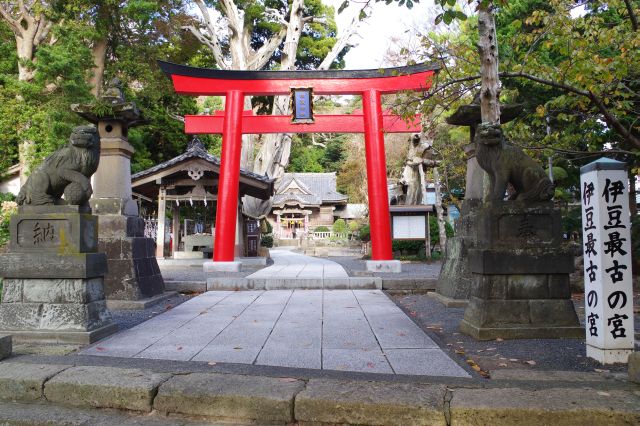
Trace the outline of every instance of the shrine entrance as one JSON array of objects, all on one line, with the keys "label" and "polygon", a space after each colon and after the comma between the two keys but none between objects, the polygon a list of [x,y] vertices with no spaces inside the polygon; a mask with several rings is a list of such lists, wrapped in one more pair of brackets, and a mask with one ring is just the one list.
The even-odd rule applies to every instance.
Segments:
[{"label": "shrine entrance", "polygon": [[[427,91],[438,68],[430,64],[374,70],[282,71],[233,71],[196,68],[159,61],[160,68],[172,79],[175,91],[179,94],[198,96],[225,96],[225,110],[211,115],[185,115],[185,132],[189,134],[222,134],[221,168],[218,189],[215,235],[214,263],[233,262],[235,237],[242,134],[291,133],[364,133],[368,189],[372,255],[372,260],[381,263],[392,260],[391,234],[384,141],[384,133],[415,133],[420,131],[419,116],[408,122],[391,113],[383,113],[381,95],[407,91]],[[312,107],[313,95],[362,95],[362,112],[346,115],[314,115]],[[253,115],[253,111],[243,111],[244,96],[272,96],[277,95],[292,95],[293,115]]]}]

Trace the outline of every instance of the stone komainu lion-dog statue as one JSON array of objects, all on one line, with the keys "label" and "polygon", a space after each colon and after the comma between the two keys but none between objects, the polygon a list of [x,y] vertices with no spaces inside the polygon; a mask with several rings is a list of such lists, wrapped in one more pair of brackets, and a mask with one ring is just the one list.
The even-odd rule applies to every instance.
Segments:
[{"label": "stone komainu lion-dog statue", "polygon": [[[92,126],[78,126],[72,130],[69,144],[62,147],[48,157],[44,161],[29,177],[26,183],[22,187],[16,201],[20,205],[50,205],[57,204],[86,205],[92,194],[90,178],[97,170],[100,157],[100,140],[96,128]],[[64,203],[61,198],[64,193],[65,199]]]},{"label": "stone komainu lion-dog statue", "polygon": [[504,136],[500,125],[483,123],[478,125],[475,136],[476,148],[476,156],[478,163],[483,170],[487,172],[490,178],[490,189],[485,201],[503,201],[509,182],[515,191],[508,199],[533,202],[552,200],[554,193],[554,186],[540,165],[523,152],[520,148],[509,143]]}]

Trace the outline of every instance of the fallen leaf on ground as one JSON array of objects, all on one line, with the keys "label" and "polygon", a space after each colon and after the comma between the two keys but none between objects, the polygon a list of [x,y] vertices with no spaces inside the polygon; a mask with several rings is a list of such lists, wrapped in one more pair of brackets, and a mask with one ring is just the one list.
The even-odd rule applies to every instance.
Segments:
[{"label": "fallen leaf on ground", "polygon": [[244,348],[238,346],[233,348],[235,350],[240,350]]},{"label": "fallen leaf on ground", "polygon": [[525,361],[526,364],[532,365],[536,365],[536,362],[532,360]]},{"label": "fallen leaf on ground", "polygon": [[211,365],[212,366],[217,364],[217,362],[211,361],[207,363],[209,364],[207,365]]},{"label": "fallen leaf on ground", "polygon": [[398,332],[395,333],[399,336],[406,336],[406,333],[398,331]]},{"label": "fallen leaf on ground", "polygon": [[366,367],[373,368],[375,367],[374,363],[370,362],[368,362],[367,365],[368,366]]},{"label": "fallen leaf on ground", "polygon": [[611,370],[603,369],[599,369],[595,368],[594,371],[600,373],[609,373],[610,371]]},{"label": "fallen leaf on ground", "polygon": [[495,341],[500,342],[504,341],[504,340],[503,338],[499,338],[499,337],[495,339]]},{"label": "fallen leaf on ground", "polygon": [[165,306],[165,310],[169,310],[173,308],[173,305],[169,304]]},{"label": "fallen leaf on ground", "polygon": [[505,363],[499,363],[498,366],[501,367],[506,367],[509,365]]},{"label": "fallen leaf on ground", "polygon": [[497,350],[497,348],[487,348],[486,351],[492,351]]},{"label": "fallen leaf on ground", "polygon": [[181,351],[183,349],[182,346],[178,346],[176,349],[176,350]]},{"label": "fallen leaf on ground", "polygon": [[603,396],[610,396],[610,393],[605,392],[601,391],[597,392],[598,395]]},{"label": "fallen leaf on ground", "polygon": [[412,316],[416,316],[418,314],[414,311],[410,311],[410,315]]},{"label": "fallen leaf on ground", "polygon": [[463,350],[457,350],[459,349],[455,350],[455,353],[458,354],[464,355],[465,353],[465,351]]},{"label": "fallen leaf on ground", "polygon": [[512,362],[517,362],[518,360],[519,359],[511,358],[508,360]]},{"label": "fallen leaf on ground", "polygon": [[96,350],[99,351],[103,351],[107,350],[103,347],[98,346],[97,348],[96,346]]},{"label": "fallen leaf on ground", "polygon": [[208,313],[208,311],[204,310],[205,311],[201,311],[200,314],[201,315],[203,315]]},{"label": "fallen leaf on ground", "polygon": [[296,382],[299,381],[295,378],[279,378],[279,381],[284,382]]}]

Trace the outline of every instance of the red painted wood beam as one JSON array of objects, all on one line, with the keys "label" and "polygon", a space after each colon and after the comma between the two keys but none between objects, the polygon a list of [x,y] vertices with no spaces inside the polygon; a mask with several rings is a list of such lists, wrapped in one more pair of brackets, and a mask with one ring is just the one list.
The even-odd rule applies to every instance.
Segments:
[{"label": "red painted wood beam", "polygon": [[[245,113],[242,122],[242,134],[292,133],[365,133],[364,114],[340,115],[314,115],[314,124],[291,124],[291,116],[286,115],[249,115]],[[222,134],[224,115],[185,115],[185,134]],[[383,132],[388,133],[420,133],[420,115],[415,116],[413,122],[408,123],[399,116],[390,114],[383,114]]]},{"label": "red painted wood beam", "polygon": [[312,87],[315,95],[357,95],[369,90],[375,90],[382,94],[396,93],[400,91],[427,91],[430,87],[433,76],[439,69],[437,65],[427,64],[385,69],[367,70],[284,71],[235,71],[198,68],[158,61],[159,67],[172,79],[176,93],[196,96],[203,95],[223,96],[230,91],[241,91],[247,95],[288,95],[294,87]]},{"label": "red painted wood beam", "polygon": [[270,80],[220,80],[208,78],[177,75],[171,75],[176,93],[195,96],[223,96],[228,90],[241,91],[251,96],[289,95],[292,87],[312,87],[314,95],[359,95],[365,90],[373,88],[383,94],[389,94],[401,91],[427,91],[430,87],[434,71],[428,71],[421,73],[395,77],[355,79],[333,79],[329,80],[321,79]]}]

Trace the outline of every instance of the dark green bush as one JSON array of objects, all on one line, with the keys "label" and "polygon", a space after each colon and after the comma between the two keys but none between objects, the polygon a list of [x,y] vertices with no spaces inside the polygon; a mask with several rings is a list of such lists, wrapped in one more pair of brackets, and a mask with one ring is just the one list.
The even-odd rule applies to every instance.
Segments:
[{"label": "dark green bush", "polygon": [[330,230],[327,226],[321,225],[322,226],[317,226],[314,230],[314,232],[330,232]]},{"label": "dark green bush", "polygon": [[366,224],[361,227],[359,231],[359,239],[364,242],[366,242],[370,241],[370,225]]},{"label": "dark green bush", "polygon": [[273,236],[271,235],[262,235],[261,239],[260,244],[262,247],[270,248],[273,247]]}]

